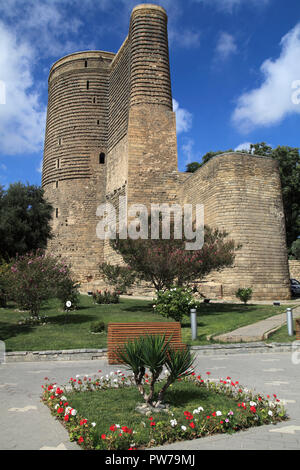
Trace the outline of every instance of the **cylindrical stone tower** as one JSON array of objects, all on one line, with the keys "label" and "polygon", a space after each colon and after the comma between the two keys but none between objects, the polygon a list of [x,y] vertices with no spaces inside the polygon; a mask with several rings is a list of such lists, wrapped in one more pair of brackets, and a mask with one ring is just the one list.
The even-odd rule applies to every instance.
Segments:
[{"label": "cylindrical stone tower", "polygon": [[142,4],[134,8],[131,15],[129,38],[131,46],[130,66],[131,70],[131,81],[128,129],[128,203],[134,202],[148,204],[173,202],[176,198],[176,184],[174,180],[178,172],[177,158],[176,118],[172,106],[172,98],[170,74],[167,23],[167,14],[162,7],[150,4]]},{"label": "cylindrical stone tower", "polygon": [[47,121],[44,154],[42,183],[47,200],[51,203],[54,209],[53,220],[53,228],[54,238],[49,242],[48,250],[60,255],[70,262],[77,279],[83,282],[90,281],[100,273],[97,267],[103,256],[103,242],[96,237],[96,207],[105,199],[105,177],[108,119],[108,98],[109,66],[115,54],[99,51],[91,51],[71,54],[57,61],[50,70]]}]

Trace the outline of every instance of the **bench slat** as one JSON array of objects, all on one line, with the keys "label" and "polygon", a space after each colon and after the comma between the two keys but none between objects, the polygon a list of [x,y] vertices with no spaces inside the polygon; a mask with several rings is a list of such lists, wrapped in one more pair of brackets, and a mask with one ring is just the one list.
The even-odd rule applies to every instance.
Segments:
[{"label": "bench slat", "polygon": [[108,356],[109,364],[120,364],[120,360],[118,360],[118,351],[122,350],[122,346],[130,339],[133,339],[143,335],[154,334],[166,335],[166,341],[172,336],[169,344],[175,349],[181,349],[186,347],[186,345],[182,343],[181,336],[181,326],[179,322],[147,322],[125,323],[112,323],[108,323]]}]

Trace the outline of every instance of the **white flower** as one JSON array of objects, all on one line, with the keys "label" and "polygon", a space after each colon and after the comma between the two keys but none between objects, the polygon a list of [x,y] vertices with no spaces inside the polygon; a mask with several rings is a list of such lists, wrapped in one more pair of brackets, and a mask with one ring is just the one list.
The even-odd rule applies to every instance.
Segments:
[{"label": "white flower", "polygon": [[221,411],[217,411],[216,414],[217,416],[221,416],[222,414],[222,412]]},{"label": "white flower", "polygon": [[71,301],[67,301],[66,303],[66,307],[69,308],[70,308],[72,304]]},{"label": "white flower", "polygon": [[199,412],[202,411],[204,411],[203,407],[199,406],[198,408]]},{"label": "white flower", "polygon": [[194,411],[193,409],[193,414],[199,414],[200,413],[199,409],[195,409]]},{"label": "white flower", "polygon": [[181,429],[184,431],[186,431],[187,427],[186,429],[186,426],[181,426]]},{"label": "white flower", "polygon": [[177,420],[176,419],[172,419],[171,421],[170,419],[170,423],[172,427],[175,427],[177,424]]},{"label": "white flower", "polygon": [[269,416],[273,416],[273,412],[270,410],[269,409],[268,414]]},{"label": "white flower", "polygon": [[256,402],[250,401],[250,406],[257,406]]},{"label": "white flower", "polygon": [[55,409],[58,409],[59,405],[58,403],[56,406],[55,404]]},{"label": "white flower", "polygon": [[77,412],[75,409],[72,409],[70,412],[70,413],[72,416],[76,416]]},{"label": "white flower", "polygon": [[76,378],[79,378],[81,376],[78,374],[77,373]]},{"label": "white flower", "polygon": [[97,423],[93,422],[90,424],[94,427],[97,425],[95,424]]},{"label": "white flower", "polygon": [[64,396],[63,395],[60,399],[62,400],[60,401],[67,401],[67,398]]}]

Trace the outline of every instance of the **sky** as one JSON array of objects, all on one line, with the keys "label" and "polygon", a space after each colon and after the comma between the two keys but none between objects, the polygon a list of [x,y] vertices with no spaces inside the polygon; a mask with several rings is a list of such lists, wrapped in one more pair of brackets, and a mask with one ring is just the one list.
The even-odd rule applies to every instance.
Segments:
[{"label": "sky", "polygon": [[[167,11],[173,103],[177,125],[178,165],[180,171],[184,171],[188,163],[201,160],[208,151],[249,149],[250,143],[265,142],[273,147],[280,145],[300,147],[300,1],[295,0],[161,0],[151,2],[164,7]],[[47,104],[47,83],[50,67],[56,60],[74,51],[97,50],[117,52],[128,33],[130,15],[133,7],[141,2],[130,0],[7,0],[0,3],[0,185],[6,186],[17,181],[40,185]]]}]

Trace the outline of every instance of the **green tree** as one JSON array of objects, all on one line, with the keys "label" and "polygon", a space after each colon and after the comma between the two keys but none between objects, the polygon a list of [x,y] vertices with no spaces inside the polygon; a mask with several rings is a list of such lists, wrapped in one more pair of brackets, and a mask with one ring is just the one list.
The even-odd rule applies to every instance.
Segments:
[{"label": "green tree", "polygon": [[1,241],[0,252],[0,256],[7,260],[13,257],[17,254],[21,255],[33,250],[46,247],[47,241],[51,236],[50,222],[53,208],[45,201],[43,189],[34,185],[25,185],[19,182],[10,185],[6,192],[0,187],[0,237]]},{"label": "green tree", "polygon": [[291,259],[293,259],[300,260],[300,238],[298,238],[298,239],[294,241],[291,247]]},{"label": "green tree", "polygon": [[204,242],[201,249],[191,250],[187,250],[185,245],[186,239],[174,239],[174,232],[171,226],[170,235],[170,239],[161,238],[157,239],[151,239],[151,223],[149,220],[149,235],[147,239],[141,239],[134,240],[130,238],[122,239],[118,236],[111,243],[113,249],[121,255],[126,265],[130,267],[133,272],[137,273],[137,278],[151,283],[157,291],[171,288],[171,286],[182,286],[187,285],[196,279],[202,278],[213,270],[219,270],[225,267],[232,266],[235,256],[235,252],[238,247],[233,240],[227,239],[227,233],[217,229],[213,230],[205,226],[204,235]]}]

